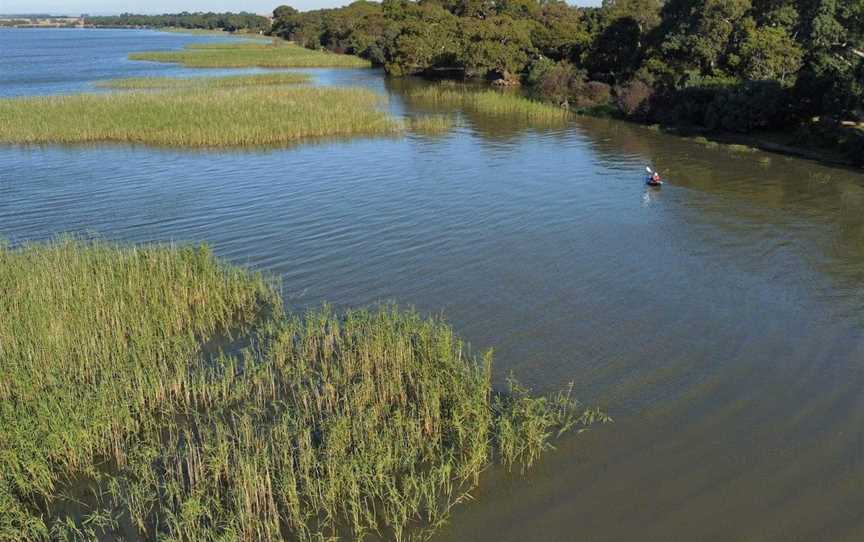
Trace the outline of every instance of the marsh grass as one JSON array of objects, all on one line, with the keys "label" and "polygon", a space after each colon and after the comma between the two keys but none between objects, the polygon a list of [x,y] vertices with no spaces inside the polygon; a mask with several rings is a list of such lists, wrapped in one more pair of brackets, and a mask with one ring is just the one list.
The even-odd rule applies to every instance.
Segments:
[{"label": "marsh grass", "polygon": [[274,40],[270,43],[250,42],[206,44],[193,44],[179,51],[133,53],[128,56],[132,60],[138,60],[179,63],[186,67],[201,68],[232,68],[253,67],[276,68],[304,67],[359,68],[370,67],[370,63],[355,56],[312,50],[300,47],[291,43]]},{"label": "marsh grass", "polygon": [[278,310],[279,299],[261,277],[219,265],[206,249],[131,248],[122,249],[102,244],[85,245],[67,239],[48,245],[32,245],[15,251],[0,247],[0,364],[0,541],[50,538],[52,526],[45,522],[47,509],[56,498],[65,480],[80,475],[98,476],[97,467],[110,457],[118,466],[126,465],[135,449],[130,447],[132,435],[153,430],[156,411],[174,408],[190,385],[199,344],[227,330],[247,328],[267,307]]},{"label": "marsh grass", "polygon": [[114,142],[135,143],[177,147],[213,147],[284,146],[305,138],[396,135],[404,130],[404,123],[377,109],[383,97],[366,89],[262,86],[248,86],[240,88],[216,88],[202,87],[167,90],[163,92],[136,92],[4,99],[0,101],[0,142],[22,144]]},{"label": "marsh grass", "polygon": [[528,121],[533,123],[558,125],[566,122],[571,117],[569,112],[561,108],[534,101],[519,95],[505,93],[493,90],[477,91],[457,88],[451,85],[435,85],[409,91],[408,98],[427,105],[460,107],[470,111],[489,116],[503,117]]},{"label": "marsh grass", "polygon": [[[445,521],[451,508],[467,499],[482,470],[493,461],[527,469],[561,432],[607,419],[599,411],[581,409],[566,393],[538,398],[512,382],[510,394],[495,395],[490,386],[491,354],[474,357],[444,322],[388,307],[336,315],[328,309],[294,317],[283,316],[275,287],[257,275],[218,263],[206,248],[147,247],[129,248],[64,239],[52,243],[0,250],[0,372],[0,540],[93,539],[128,532],[147,540],[360,540],[373,533],[394,540],[424,539]],[[231,331],[249,336],[249,347],[238,353],[204,357],[200,346]]]},{"label": "marsh grass", "polygon": [[217,77],[189,77],[185,78],[163,77],[144,77],[126,78],[100,81],[96,83],[96,87],[125,90],[154,89],[223,88],[259,86],[293,85],[311,82],[311,78],[308,74],[296,73],[267,73],[263,74]]}]

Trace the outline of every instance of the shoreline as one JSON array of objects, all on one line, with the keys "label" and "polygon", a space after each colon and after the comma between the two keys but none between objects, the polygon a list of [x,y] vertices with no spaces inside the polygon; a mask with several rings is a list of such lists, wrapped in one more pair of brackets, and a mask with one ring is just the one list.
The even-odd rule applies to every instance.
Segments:
[{"label": "shoreline", "polygon": [[864,170],[864,161],[861,157],[855,158],[841,151],[834,151],[822,147],[816,143],[811,144],[789,141],[795,138],[794,132],[788,135],[775,132],[769,132],[749,134],[739,134],[727,132],[689,132],[685,129],[661,126],[660,129],[665,133],[686,138],[701,137],[711,142],[728,146],[743,145],[753,149],[774,154],[802,159],[816,162],[820,164],[850,169],[857,172]]},{"label": "shoreline", "polygon": [[[712,132],[700,127],[668,126],[639,122],[622,116],[611,103],[606,105],[572,110],[573,114],[599,118],[609,118],[649,128],[655,127],[667,134],[685,138],[702,137],[717,144],[728,145],[742,145],[765,152],[814,161],[821,164],[847,168],[857,171],[864,171],[864,157],[854,157],[846,152],[829,149],[819,143],[805,144],[789,141],[799,135],[796,131],[809,128],[801,125],[789,134],[769,131],[744,134],[729,132]],[[819,126],[814,123],[814,128],[824,130],[823,137],[839,137],[842,130],[856,131],[860,132],[852,136],[861,140],[861,148],[864,148],[864,126],[843,128],[839,127]],[[526,99],[540,103],[554,105],[541,98],[523,95]],[[433,81],[449,80],[421,75],[422,80]],[[481,86],[494,90],[497,86],[489,84]],[[286,41],[276,36],[270,36],[276,41]],[[384,77],[400,77],[388,75]]]},{"label": "shoreline", "polygon": [[[798,131],[809,128],[802,125],[787,133],[774,131],[756,132],[748,134],[729,132],[713,132],[697,126],[674,126],[634,121],[607,109],[588,108],[573,112],[577,115],[594,118],[604,118],[619,121],[690,140],[703,139],[708,142],[728,146],[745,146],[754,150],[812,161],[825,165],[845,168],[858,172],[864,170],[864,156],[855,157],[842,150],[836,150],[838,144],[834,142],[835,150],[826,148],[828,136],[838,138],[846,135],[862,140],[859,148],[864,149],[864,126],[852,127],[825,126],[814,123],[810,128],[814,130],[822,130],[822,137],[826,138],[821,145],[816,141],[809,144],[800,142],[803,135]],[[843,130],[848,130],[850,134],[843,134]]]}]

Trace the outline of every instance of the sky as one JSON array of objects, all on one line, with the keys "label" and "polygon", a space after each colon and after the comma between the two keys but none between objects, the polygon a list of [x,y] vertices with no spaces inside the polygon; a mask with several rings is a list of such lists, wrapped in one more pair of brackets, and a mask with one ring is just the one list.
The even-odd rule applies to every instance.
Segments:
[{"label": "sky", "polygon": [[[270,14],[277,5],[288,4],[300,10],[305,10],[346,5],[351,0],[150,0],[146,1],[140,0],[0,0],[0,14],[13,14],[44,13],[62,15],[79,15],[85,13],[94,15],[117,14],[124,12],[150,14],[204,11],[222,12],[229,11],[246,11],[262,14]],[[599,5],[601,0],[580,0],[572,3],[580,5]]]}]

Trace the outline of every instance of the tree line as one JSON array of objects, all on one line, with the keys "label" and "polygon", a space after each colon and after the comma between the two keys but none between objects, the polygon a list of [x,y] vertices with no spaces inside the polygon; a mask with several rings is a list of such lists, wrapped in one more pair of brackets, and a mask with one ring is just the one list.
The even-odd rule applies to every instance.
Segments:
[{"label": "tree line", "polygon": [[286,5],[275,9],[271,33],[307,47],[357,55],[384,67],[390,75],[427,74],[456,74],[463,77],[492,79],[500,84],[524,83],[540,96],[572,108],[611,108],[630,119],[724,131],[747,132],[797,125],[816,116],[860,120],[864,101],[864,0],[605,0],[600,8],[575,7],[559,0],[383,0],[381,4],[362,0],[341,8],[300,12]]},{"label": "tree line", "polygon": [[191,29],[206,29],[210,30],[221,29],[232,32],[240,30],[267,31],[271,25],[268,18],[263,16],[245,12],[237,13],[187,12],[173,14],[151,15],[145,15],[126,13],[115,16],[86,16],[86,22],[91,25],[99,27],[141,27],[160,28],[171,27]]}]

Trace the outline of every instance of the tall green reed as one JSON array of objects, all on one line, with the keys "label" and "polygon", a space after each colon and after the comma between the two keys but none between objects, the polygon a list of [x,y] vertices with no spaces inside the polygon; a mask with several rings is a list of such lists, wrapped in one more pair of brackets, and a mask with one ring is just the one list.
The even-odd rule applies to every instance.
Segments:
[{"label": "tall green reed", "polygon": [[[0,249],[0,373],[0,540],[87,539],[128,532],[141,539],[189,540],[361,540],[372,534],[395,540],[425,539],[445,522],[452,507],[468,499],[483,470],[497,460],[508,468],[529,467],[561,432],[607,419],[601,412],[583,409],[566,394],[536,398],[513,382],[509,394],[494,394],[491,387],[491,354],[474,357],[446,323],[388,306],[338,315],[326,308],[300,316],[284,316],[275,287],[259,276],[219,263],[206,248],[125,247],[63,239],[48,244]],[[233,336],[247,336],[249,347],[208,356],[202,346]]]}]

